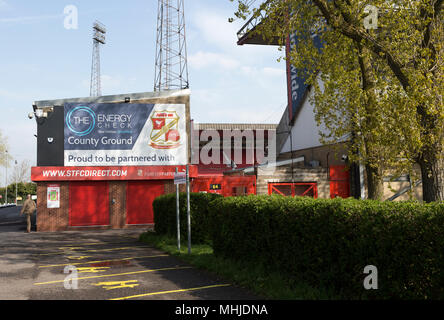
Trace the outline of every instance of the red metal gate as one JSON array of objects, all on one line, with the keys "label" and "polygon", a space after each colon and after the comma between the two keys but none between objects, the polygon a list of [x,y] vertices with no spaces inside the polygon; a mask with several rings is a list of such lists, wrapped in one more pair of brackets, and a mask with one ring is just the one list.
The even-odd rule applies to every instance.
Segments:
[{"label": "red metal gate", "polygon": [[317,183],[309,183],[304,182],[300,183],[269,183],[268,187],[268,191],[269,195],[276,194],[287,196],[306,196],[316,198],[318,197]]}]

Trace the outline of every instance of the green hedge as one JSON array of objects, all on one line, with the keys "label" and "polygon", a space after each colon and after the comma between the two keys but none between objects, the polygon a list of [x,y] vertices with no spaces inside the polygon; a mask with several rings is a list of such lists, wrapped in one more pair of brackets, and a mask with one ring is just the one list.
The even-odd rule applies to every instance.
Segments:
[{"label": "green hedge", "polygon": [[[257,262],[313,285],[330,288],[344,297],[355,299],[368,298],[425,299],[444,299],[444,204],[423,204],[408,202],[385,202],[336,199],[330,200],[273,196],[249,196],[217,199],[211,203],[211,224],[214,254],[232,258]],[[378,290],[365,290],[363,284],[365,276],[364,269],[366,265],[375,265],[378,269]]]},{"label": "green hedge", "polygon": [[[212,201],[221,197],[220,195],[208,193],[190,193],[190,207],[192,243],[202,243],[210,241],[210,237],[208,211],[208,204]],[[156,233],[170,236],[177,237],[176,208],[176,193],[159,196],[153,203],[155,228]],[[180,215],[181,239],[187,239],[187,216],[186,193],[180,193],[179,197],[180,205]]]}]

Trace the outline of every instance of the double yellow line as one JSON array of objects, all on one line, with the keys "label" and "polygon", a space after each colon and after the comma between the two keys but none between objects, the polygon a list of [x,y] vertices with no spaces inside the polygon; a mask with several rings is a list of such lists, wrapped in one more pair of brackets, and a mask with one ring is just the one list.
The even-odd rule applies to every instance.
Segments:
[{"label": "double yellow line", "polygon": [[57,255],[66,254],[67,251],[72,251],[77,253],[88,252],[101,252],[116,251],[120,250],[137,249],[148,249],[153,247],[143,246],[133,246],[131,247],[112,248],[104,249],[96,249],[82,250],[78,250],[78,251],[73,249],[69,250],[71,248],[67,247],[66,250],[65,250],[58,252],[42,253],[37,255],[42,256]]},{"label": "double yellow line", "polygon": [[106,260],[94,261],[88,261],[84,262],[76,263],[59,264],[49,265],[39,266],[39,268],[64,267],[62,266],[75,266],[87,264],[91,264],[104,263],[118,261],[127,261],[131,260],[148,258],[165,257],[169,255],[163,254],[159,255],[144,256],[136,257],[132,257],[117,259]]},{"label": "double yellow line", "polygon": [[109,299],[110,300],[118,301],[119,300],[125,300],[144,297],[158,295],[187,292],[195,291],[214,288],[227,287],[232,285],[230,284],[219,284],[217,285],[213,285],[201,287],[185,289],[182,289],[174,290],[157,292],[149,293],[142,294],[124,297]]},{"label": "double yellow line", "polygon": [[[185,266],[187,267],[173,267],[167,268],[153,269],[138,271],[123,273],[104,275],[93,276],[83,277],[78,277],[76,280],[94,279],[99,278],[113,277],[129,275],[148,273],[156,272],[160,271],[181,270],[185,269],[189,269],[193,267],[191,267]],[[37,286],[59,283],[64,283],[65,279],[61,280],[58,280],[45,282],[35,283],[33,284]]]}]

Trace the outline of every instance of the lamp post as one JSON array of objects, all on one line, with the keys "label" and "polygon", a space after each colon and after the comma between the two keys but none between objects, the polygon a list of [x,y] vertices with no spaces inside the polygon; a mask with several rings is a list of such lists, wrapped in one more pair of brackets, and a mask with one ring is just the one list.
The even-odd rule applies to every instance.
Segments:
[{"label": "lamp post", "polygon": [[6,171],[5,186],[6,184],[5,193],[5,204],[7,204],[8,198],[8,152],[9,151],[5,150],[5,157],[6,167]]},{"label": "lamp post", "polygon": [[[17,184],[18,186],[17,181],[17,175],[16,173],[15,182],[15,203],[17,207]],[[16,171],[17,174],[17,167],[18,163],[16,159],[15,161]]]}]

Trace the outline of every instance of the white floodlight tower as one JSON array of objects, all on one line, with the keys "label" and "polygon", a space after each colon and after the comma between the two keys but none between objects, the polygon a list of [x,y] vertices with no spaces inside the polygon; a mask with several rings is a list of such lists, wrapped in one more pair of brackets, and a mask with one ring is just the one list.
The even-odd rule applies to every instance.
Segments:
[{"label": "white floodlight tower", "polygon": [[158,7],[157,39],[156,48],[155,77],[154,87],[154,91],[162,91],[180,89],[188,89],[189,85],[187,59],[187,55],[185,27],[184,0],[158,0]]},{"label": "white floodlight tower", "polygon": [[90,96],[94,97],[101,96],[101,83],[100,60],[100,45],[106,43],[105,39],[106,29],[104,25],[100,22],[96,21],[93,26],[93,51],[92,62],[91,79],[90,92]]}]

